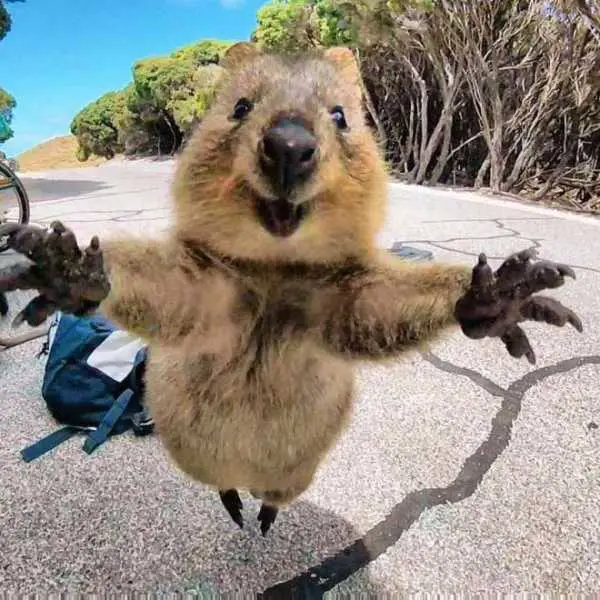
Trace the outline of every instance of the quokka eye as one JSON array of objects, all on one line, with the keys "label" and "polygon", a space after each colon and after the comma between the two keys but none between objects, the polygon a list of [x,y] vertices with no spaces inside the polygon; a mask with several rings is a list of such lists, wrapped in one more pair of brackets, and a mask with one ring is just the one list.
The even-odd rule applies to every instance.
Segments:
[{"label": "quokka eye", "polygon": [[251,111],[253,107],[253,103],[247,98],[243,97],[237,101],[232,114],[231,118],[235,120],[241,120]]},{"label": "quokka eye", "polygon": [[331,116],[333,121],[338,129],[342,130],[346,130],[348,127],[343,108],[339,105],[335,105],[330,111]]}]

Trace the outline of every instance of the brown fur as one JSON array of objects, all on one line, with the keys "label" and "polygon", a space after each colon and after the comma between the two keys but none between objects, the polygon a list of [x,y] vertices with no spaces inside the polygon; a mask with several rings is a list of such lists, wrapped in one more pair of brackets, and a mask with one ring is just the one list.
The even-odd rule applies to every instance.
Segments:
[{"label": "brown fur", "polygon": [[[355,359],[372,360],[394,357],[434,338],[454,323],[454,303],[469,288],[471,267],[439,264],[415,264],[395,259],[376,249],[375,237],[382,224],[387,198],[387,173],[375,141],[363,118],[357,67],[349,51],[337,48],[320,57],[293,60],[259,54],[251,45],[241,43],[229,52],[226,64],[231,76],[179,160],[174,186],[175,223],[166,242],[119,240],[104,245],[113,291],[101,308],[124,328],[145,337],[151,346],[147,375],[147,397],[159,434],[177,465],[195,479],[220,489],[247,489],[276,507],[291,502],[309,486],[315,471],[348,422],[354,398],[353,367]],[[312,211],[296,233],[287,238],[273,236],[258,222],[253,205],[255,194],[269,194],[256,165],[256,148],[263,129],[276,114],[290,111],[301,114],[315,130],[320,150],[318,173],[300,193],[312,202]],[[247,121],[239,126],[227,119],[240,96],[257,102]],[[350,130],[342,136],[334,129],[328,109],[336,104],[343,105]]]}]

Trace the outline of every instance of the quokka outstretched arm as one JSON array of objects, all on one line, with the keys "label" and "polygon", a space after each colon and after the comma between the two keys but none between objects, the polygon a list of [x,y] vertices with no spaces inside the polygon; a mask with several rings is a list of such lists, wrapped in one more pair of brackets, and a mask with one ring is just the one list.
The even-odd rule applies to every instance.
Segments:
[{"label": "quokka outstretched arm", "polygon": [[34,264],[20,263],[0,272],[0,291],[35,289],[40,293],[23,310],[17,319],[36,326],[58,309],[80,315],[99,311],[124,329],[148,340],[159,338],[167,342],[176,338],[194,325],[194,294],[189,292],[199,283],[192,273],[199,273],[186,268],[186,257],[166,242],[126,237],[103,241],[102,247],[96,237],[84,251],[79,248],[73,234],[59,222],[54,222],[49,231],[33,226],[2,225],[0,230],[12,235],[11,246],[18,252],[29,258]]},{"label": "quokka outstretched arm", "polygon": [[198,279],[186,267],[187,257],[171,248],[164,242],[143,240],[134,238],[120,238],[103,242],[105,269],[112,290],[99,306],[99,310],[122,328],[147,340],[158,339],[167,342],[175,340],[194,327],[194,319],[197,315],[196,307],[197,295],[192,292],[198,285]]},{"label": "quokka outstretched arm", "polygon": [[487,265],[483,254],[476,268],[459,265],[438,263],[410,263],[386,257],[379,262],[339,281],[335,291],[327,290],[329,297],[318,303],[322,311],[320,335],[326,345],[343,355],[358,359],[383,359],[435,340],[443,331],[458,325],[469,338],[499,337],[513,358],[526,356],[531,363],[535,363],[535,356],[526,335],[518,323],[529,319],[559,326],[569,323],[581,332],[583,328],[580,319],[575,313],[552,298],[532,295],[540,290],[562,286],[566,276],[576,277],[568,266],[548,261],[531,262],[536,253],[529,249],[508,257],[495,273]]},{"label": "quokka outstretched arm", "polygon": [[471,268],[460,265],[430,263],[418,264],[396,259],[383,260],[339,281],[334,290],[325,288],[325,297],[315,301],[325,314],[321,316],[322,327],[320,333],[325,344],[338,352],[351,358],[370,359],[388,358],[412,347],[416,347],[435,338],[444,330],[457,323],[454,314],[455,303],[467,292],[471,281]]}]

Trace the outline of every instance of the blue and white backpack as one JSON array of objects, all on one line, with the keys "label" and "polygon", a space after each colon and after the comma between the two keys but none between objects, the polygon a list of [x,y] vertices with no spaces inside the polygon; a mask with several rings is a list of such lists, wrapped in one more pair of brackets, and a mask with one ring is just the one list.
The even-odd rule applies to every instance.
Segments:
[{"label": "blue and white backpack", "polygon": [[21,451],[24,461],[29,462],[44,454],[78,433],[87,433],[83,449],[88,455],[110,437],[132,429],[136,435],[145,435],[153,431],[153,423],[144,410],[144,374],[147,355],[147,348],[143,341],[122,330],[99,314],[83,317],[57,312],[51,324],[41,354],[48,354],[42,385],[42,396],[51,414],[63,427]]}]

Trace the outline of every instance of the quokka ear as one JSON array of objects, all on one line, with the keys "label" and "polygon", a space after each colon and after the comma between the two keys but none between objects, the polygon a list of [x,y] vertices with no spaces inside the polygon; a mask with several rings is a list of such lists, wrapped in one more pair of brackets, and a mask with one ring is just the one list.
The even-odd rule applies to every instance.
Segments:
[{"label": "quokka ear", "polygon": [[338,70],[349,84],[355,86],[360,90],[361,89],[360,82],[361,81],[359,65],[353,53],[348,47],[330,47],[324,51],[324,58],[334,64]]},{"label": "quokka ear", "polygon": [[259,48],[254,44],[250,42],[238,42],[229,47],[225,53],[222,62],[222,66],[227,70],[233,72],[238,71],[262,54]]}]

